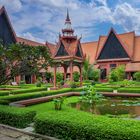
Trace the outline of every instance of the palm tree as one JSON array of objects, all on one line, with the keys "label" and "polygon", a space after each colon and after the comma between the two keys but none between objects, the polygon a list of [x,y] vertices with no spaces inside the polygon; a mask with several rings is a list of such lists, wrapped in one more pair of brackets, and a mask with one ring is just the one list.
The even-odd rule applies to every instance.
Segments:
[{"label": "palm tree", "polygon": [[90,64],[89,60],[89,56],[87,59],[85,59],[83,66],[83,76],[84,80],[88,80],[89,75],[93,72],[93,64]]}]

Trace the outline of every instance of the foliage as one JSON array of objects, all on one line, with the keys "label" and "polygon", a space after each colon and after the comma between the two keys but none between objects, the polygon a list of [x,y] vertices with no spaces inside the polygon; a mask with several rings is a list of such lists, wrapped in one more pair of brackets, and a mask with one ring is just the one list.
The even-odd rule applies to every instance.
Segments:
[{"label": "foliage", "polygon": [[100,71],[97,69],[92,68],[89,74],[88,75],[88,79],[90,80],[97,81],[95,82],[99,81],[100,75]]},{"label": "foliage", "polygon": [[56,81],[57,83],[63,80],[63,74],[59,72],[57,72],[56,75]]},{"label": "foliage", "polygon": [[94,69],[94,65],[90,64],[89,60],[89,56],[88,59],[85,59],[83,67],[83,76],[84,80],[91,80],[98,81],[100,76],[100,71],[98,69]]},{"label": "foliage", "polygon": [[85,89],[85,94],[78,98],[80,98],[80,101],[85,102],[89,102],[87,103],[93,104],[101,101],[103,97],[103,95],[98,93],[96,93],[96,91],[94,87],[92,86],[87,86]]},{"label": "foliage", "polygon": [[46,72],[45,75],[47,81],[50,82],[50,79],[54,78],[53,77],[53,76],[52,72]]},{"label": "foliage", "polygon": [[0,80],[0,85],[4,84],[8,82],[13,79],[16,75],[21,75],[23,74],[30,75],[38,73],[39,70],[43,68],[47,68],[48,65],[52,62],[48,48],[43,46],[39,46],[33,47],[35,46],[30,46],[23,44],[16,44],[4,45],[2,44],[4,43],[0,42]]},{"label": "foliage", "polygon": [[36,87],[41,87],[42,83],[42,77],[38,77],[37,80]]},{"label": "foliage", "polygon": [[23,85],[27,83],[23,80],[24,81],[20,81],[19,85]]},{"label": "foliage", "polygon": [[127,139],[134,140],[139,140],[140,136],[140,121],[128,120],[115,119],[111,118],[103,117],[96,116],[86,112],[78,111],[69,107],[64,106],[65,110],[55,111],[49,111],[50,107],[48,105],[48,109],[47,113],[39,113],[35,118],[35,131],[38,133],[55,137],[59,139],[71,140],[75,139],[76,140],[129,140]]},{"label": "foliage", "polygon": [[2,96],[1,95],[0,100],[6,100],[10,102],[18,101],[27,99],[31,99],[41,97],[52,95],[54,95],[62,93],[75,91],[76,92],[80,92],[80,91],[84,89],[82,88],[78,88],[74,89],[70,88],[62,88],[64,89],[56,90],[48,91],[44,91],[33,93],[35,92],[30,92],[30,94],[25,93],[23,94],[14,95],[13,97],[13,95],[9,96]]},{"label": "foliage", "polygon": [[89,57],[86,59],[85,60],[83,66],[83,76],[84,80],[88,80],[89,76],[89,74],[90,76],[93,71],[93,65],[90,64]]},{"label": "foliage", "polygon": [[136,81],[140,82],[140,72],[136,72],[135,74],[134,72],[134,77],[136,80]]},{"label": "foliage", "polygon": [[58,98],[57,98],[53,100],[55,108],[55,110],[61,110],[62,109],[62,105],[64,101],[65,98],[64,97],[60,97]]},{"label": "foliage", "polygon": [[71,88],[77,88],[78,86],[79,85],[75,82],[70,82],[70,84],[69,84]]},{"label": "foliage", "polygon": [[112,71],[110,72],[108,78],[109,76],[109,82],[114,82],[118,81],[118,77],[115,69],[112,69],[114,70],[110,70]]},{"label": "foliage", "polygon": [[109,80],[110,82],[123,81],[125,78],[125,66],[123,65],[121,65],[112,70],[111,71],[109,74]]},{"label": "foliage", "polygon": [[74,72],[73,75],[74,82],[78,82],[80,77],[80,76],[79,72]]},{"label": "foliage", "polygon": [[36,113],[33,111],[29,111],[31,110],[24,109],[13,107],[6,106],[0,105],[0,123],[10,125],[15,127],[22,128],[26,127],[28,124],[32,122],[34,117]]},{"label": "foliage", "polygon": [[41,82],[39,81],[36,83],[36,87],[41,87]]},{"label": "foliage", "polygon": [[130,86],[131,85],[131,81],[130,83],[129,80],[126,79],[122,81],[120,85],[122,87]]}]

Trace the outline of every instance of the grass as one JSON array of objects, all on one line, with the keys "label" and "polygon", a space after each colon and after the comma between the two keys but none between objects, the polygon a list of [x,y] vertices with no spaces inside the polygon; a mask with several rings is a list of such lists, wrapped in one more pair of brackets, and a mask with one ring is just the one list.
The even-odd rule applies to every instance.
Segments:
[{"label": "grass", "polygon": [[90,139],[88,140],[97,139],[101,139],[105,140],[112,139],[110,140],[125,139],[134,139],[139,140],[140,133],[139,135],[140,127],[140,122],[135,120],[124,120],[116,118],[109,118],[106,116],[99,116],[72,108],[68,105],[69,103],[76,102],[78,101],[78,97],[71,97],[66,99],[62,107],[62,110],[58,111],[54,110],[54,103],[52,102],[44,103],[27,107],[31,111],[36,111],[37,114],[35,118],[35,128],[36,132],[46,135],[54,136],[61,139],[71,140],[74,139],[84,139],[82,140]]}]

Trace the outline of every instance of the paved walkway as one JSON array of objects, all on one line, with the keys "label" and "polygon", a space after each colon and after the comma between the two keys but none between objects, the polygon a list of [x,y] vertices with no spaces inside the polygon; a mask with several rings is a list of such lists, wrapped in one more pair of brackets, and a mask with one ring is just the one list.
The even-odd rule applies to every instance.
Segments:
[{"label": "paved walkway", "polygon": [[12,127],[0,124],[0,140],[56,140],[55,138],[44,136],[32,133],[26,132],[23,131]]}]

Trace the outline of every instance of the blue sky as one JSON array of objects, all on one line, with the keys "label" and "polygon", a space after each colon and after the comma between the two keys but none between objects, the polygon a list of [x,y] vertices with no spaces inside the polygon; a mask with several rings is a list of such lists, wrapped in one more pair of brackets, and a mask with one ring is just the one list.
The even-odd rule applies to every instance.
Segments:
[{"label": "blue sky", "polygon": [[140,34],[140,0],[0,0],[0,5],[4,5],[6,8],[10,17],[13,26],[18,36],[37,41],[42,42],[48,41],[51,42],[58,42],[58,35],[62,28],[64,28],[64,22],[66,15],[66,11],[68,7],[70,16],[72,22],[72,26],[75,30],[75,34],[80,37],[82,34],[82,42],[98,40],[100,35],[107,35],[111,26],[115,29],[117,33],[122,33],[131,31],[135,30],[136,34]]}]

